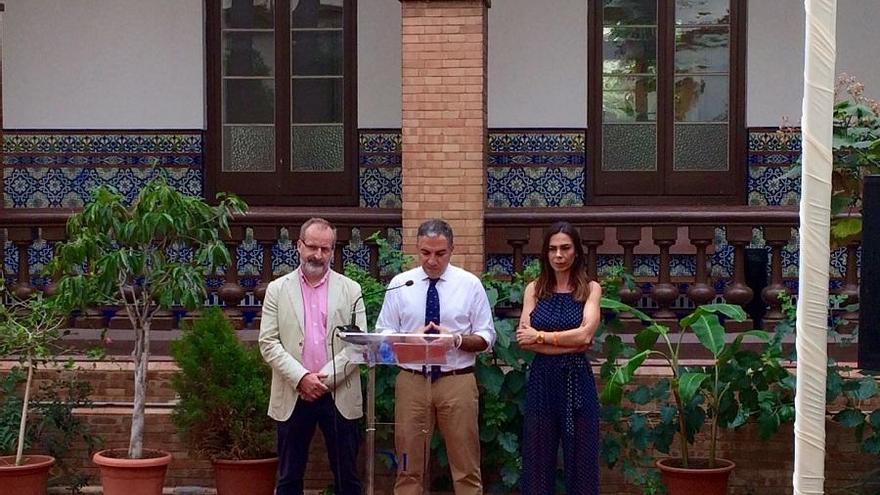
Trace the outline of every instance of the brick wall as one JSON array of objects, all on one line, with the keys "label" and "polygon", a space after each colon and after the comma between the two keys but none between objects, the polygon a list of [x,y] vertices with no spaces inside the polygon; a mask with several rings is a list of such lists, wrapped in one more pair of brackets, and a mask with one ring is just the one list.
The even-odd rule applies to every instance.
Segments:
[{"label": "brick wall", "polygon": [[449,221],[455,232],[455,252],[454,263],[476,273],[482,272],[484,267],[483,216],[485,201],[485,168],[487,113],[487,8],[483,0],[431,1],[403,0],[402,6],[402,198],[404,251],[414,253],[416,228],[425,219],[438,217]]}]

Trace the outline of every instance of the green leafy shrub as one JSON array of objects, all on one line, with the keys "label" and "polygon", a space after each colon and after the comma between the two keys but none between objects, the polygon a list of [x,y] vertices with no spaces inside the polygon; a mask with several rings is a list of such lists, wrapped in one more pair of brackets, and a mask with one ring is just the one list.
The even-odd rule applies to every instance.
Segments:
[{"label": "green leafy shrub", "polygon": [[184,328],[182,337],[172,344],[172,355],[181,370],[172,377],[172,386],[180,398],[172,414],[172,419],[184,442],[195,455],[210,459],[256,459],[272,457],[275,448],[274,423],[267,415],[271,375],[270,370],[257,349],[240,343],[231,324],[219,308],[210,308],[188,328]]}]

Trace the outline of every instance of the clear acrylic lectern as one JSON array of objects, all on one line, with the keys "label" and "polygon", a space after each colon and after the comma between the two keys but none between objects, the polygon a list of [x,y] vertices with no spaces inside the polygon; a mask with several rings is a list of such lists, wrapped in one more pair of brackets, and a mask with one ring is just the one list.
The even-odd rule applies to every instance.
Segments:
[{"label": "clear acrylic lectern", "polygon": [[[366,445],[367,495],[374,495],[376,451],[375,438],[377,424],[375,417],[375,365],[409,365],[417,368],[423,366],[444,365],[447,361],[447,353],[453,346],[453,334],[414,334],[398,333],[388,334],[353,332],[338,332],[338,336],[341,340],[357,345],[357,350],[351,353],[351,363],[367,365],[369,369],[367,383],[366,412]],[[430,380],[426,380],[426,395],[430,393]],[[429,449],[430,439],[427,440],[425,449]],[[425,459],[429,458],[426,451]]]}]

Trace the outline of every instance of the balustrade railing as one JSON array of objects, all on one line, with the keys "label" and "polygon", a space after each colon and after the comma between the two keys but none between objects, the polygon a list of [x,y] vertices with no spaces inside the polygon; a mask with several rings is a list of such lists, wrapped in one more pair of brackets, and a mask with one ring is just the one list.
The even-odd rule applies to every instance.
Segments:
[{"label": "balustrade railing", "polygon": [[[771,329],[782,315],[778,295],[796,288],[796,247],[797,211],[792,209],[748,207],[707,208],[691,207],[592,207],[588,209],[516,210],[488,210],[485,217],[486,253],[489,261],[502,259],[511,273],[521,272],[527,263],[539,255],[543,228],[556,220],[568,220],[580,229],[590,275],[597,277],[607,272],[609,266],[617,263],[636,276],[637,286],[622,288],[620,296],[624,302],[644,308],[658,318],[672,320],[694,305],[723,300],[734,304],[764,306],[763,326]],[[335,267],[352,260],[379,277],[378,246],[366,239],[378,230],[385,234],[400,227],[399,210],[366,211],[358,208],[255,208],[234,221],[227,242],[236,269],[227,269],[209,280],[209,302],[222,306],[229,316],[248,332],[258,327],[259,305],[270,280],[296,267],[295,247],[299,226],[311,216],[322,216],[337,225],[338,235],[334,261]],[[54,283],[40,272],[51,257],[54,244],[65,238],[65,221],[72,211],[50,212],[5,210],[0,221],[0,266],[4,267],[9,292],[20,298],[36,290],[52,292]],[[837,251],[832,291],[845,297],[841,308],[858,301],[858,240]],[[74,325],[80,338],[98,340],[100,329],[111,328],[109,336],[123,341],[127,318],[116,317],[117,308],[96,308],[80,315]],[[757,287],[747,276],[747,252],[752,248],[767,252],[766,284]],[[176,308],[161,317],[157,328],[171,330],[163,340],[172,340],[184,311]],[[853,320],[856,315],[841,309],[837,314]]]},{"label": "balustrade railing", "polygon": [[[773,328],[782,316],[778,295],[793,293],[797,283],[796,269],[798,213],[796,209],[744,207],[682,207],[595,207],[587,209],[554,209],[550,211],[489,210],[486,215],[487,252],[490,258],[507,258],[512,272],[521,273],[527,260],[539,256],[543,228],[555,221],[566,220],[579,228],[590,274],[594,277],[616,263],[636,275],[637,287],[621,289],[620,299],[631,305],[642,305],[658,319],[672,319],[693,306],[719,300],[745,306],[757,299],[764,308],[762,323],[765,328]],[[858,240],[835,252],[837,263],[833,271],[832,292],[846,296],[845,305],[858,301]],[[766,284],[759,286],[747,279],[747,252],[750,248],[767,251],[766,277]],[[855,318],[851,312],[839,311],[845,318]]]},{"label": "balustrade railing", "polygon": [[[379,230],[386,238],[390,229],[399,229],[401,213],[394,211],[366,211],[355,208],[318,209],[314,208],[252,208],[248,213],[235,219],[225,241],[233,262],[215,276],[208,278],[208,303],[220,305],[233,322],[243,330],[242,337],[248,340],[255,339],[260,317],[260,303],[271,280],[295,268],[297,257],[295,249],[301,223],[314,216],[326,218],[337,227],[337,242],[334,261],[334,267],[342,267],[345,262],[357,263],[378,278],[379,274],[378,245],[367,238]],[[65,222],[72,212],[6,211],[0,219],[0,264],[5,273],[8,293],[0,297],[24,297],[38,290],[51,293],[54,287],[52,279],[43,273],[43,268],[53,254],[55,244],[65,238]],[[129,340],[128,321],[116,307],[100,307],[81,312],[72,321],[71,340],[93,343],[103,340],[110,350],[123,350]],[[189,317],[181,307],[156,316],[154,339],[157,352],[164,353],[169,342],[177,337],[180,320]]]}]

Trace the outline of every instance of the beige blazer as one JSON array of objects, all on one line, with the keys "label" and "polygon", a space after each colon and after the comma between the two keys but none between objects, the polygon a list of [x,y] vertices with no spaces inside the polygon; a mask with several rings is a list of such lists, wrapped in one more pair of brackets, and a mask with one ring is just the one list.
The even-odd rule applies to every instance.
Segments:
[{"label": "beige blazer", "polygon": [[[263,303],[259,341],[259,346],[263,357],[272,369],[271,391],[268,415],[278,421],[285,421],[291,416],[299,396],[296,385],[309,371],[302,365],[304,314],[299,269],[270,282]],[[323,382],[331,389],[338,410],[346,419],[355,419],[363,416],[363,408],[359,367],[351,362],[351,358],[360,351],[358,347],[334,338],[333,348],[336,354],[333,360],[327,362],[320,372],[328,376]],[[335,335],[335,327],[350,323],[352,307],[357,299],[356,320],[359,327],[366,332],[366,319],[363,299],[358,300],[361,294],[361,286],[356,282],[331,270],[328,281],[327,332],[327,356],[332,356],[330,336]],[[336,372],[335,389],[333,372],[334,360]]]}]

